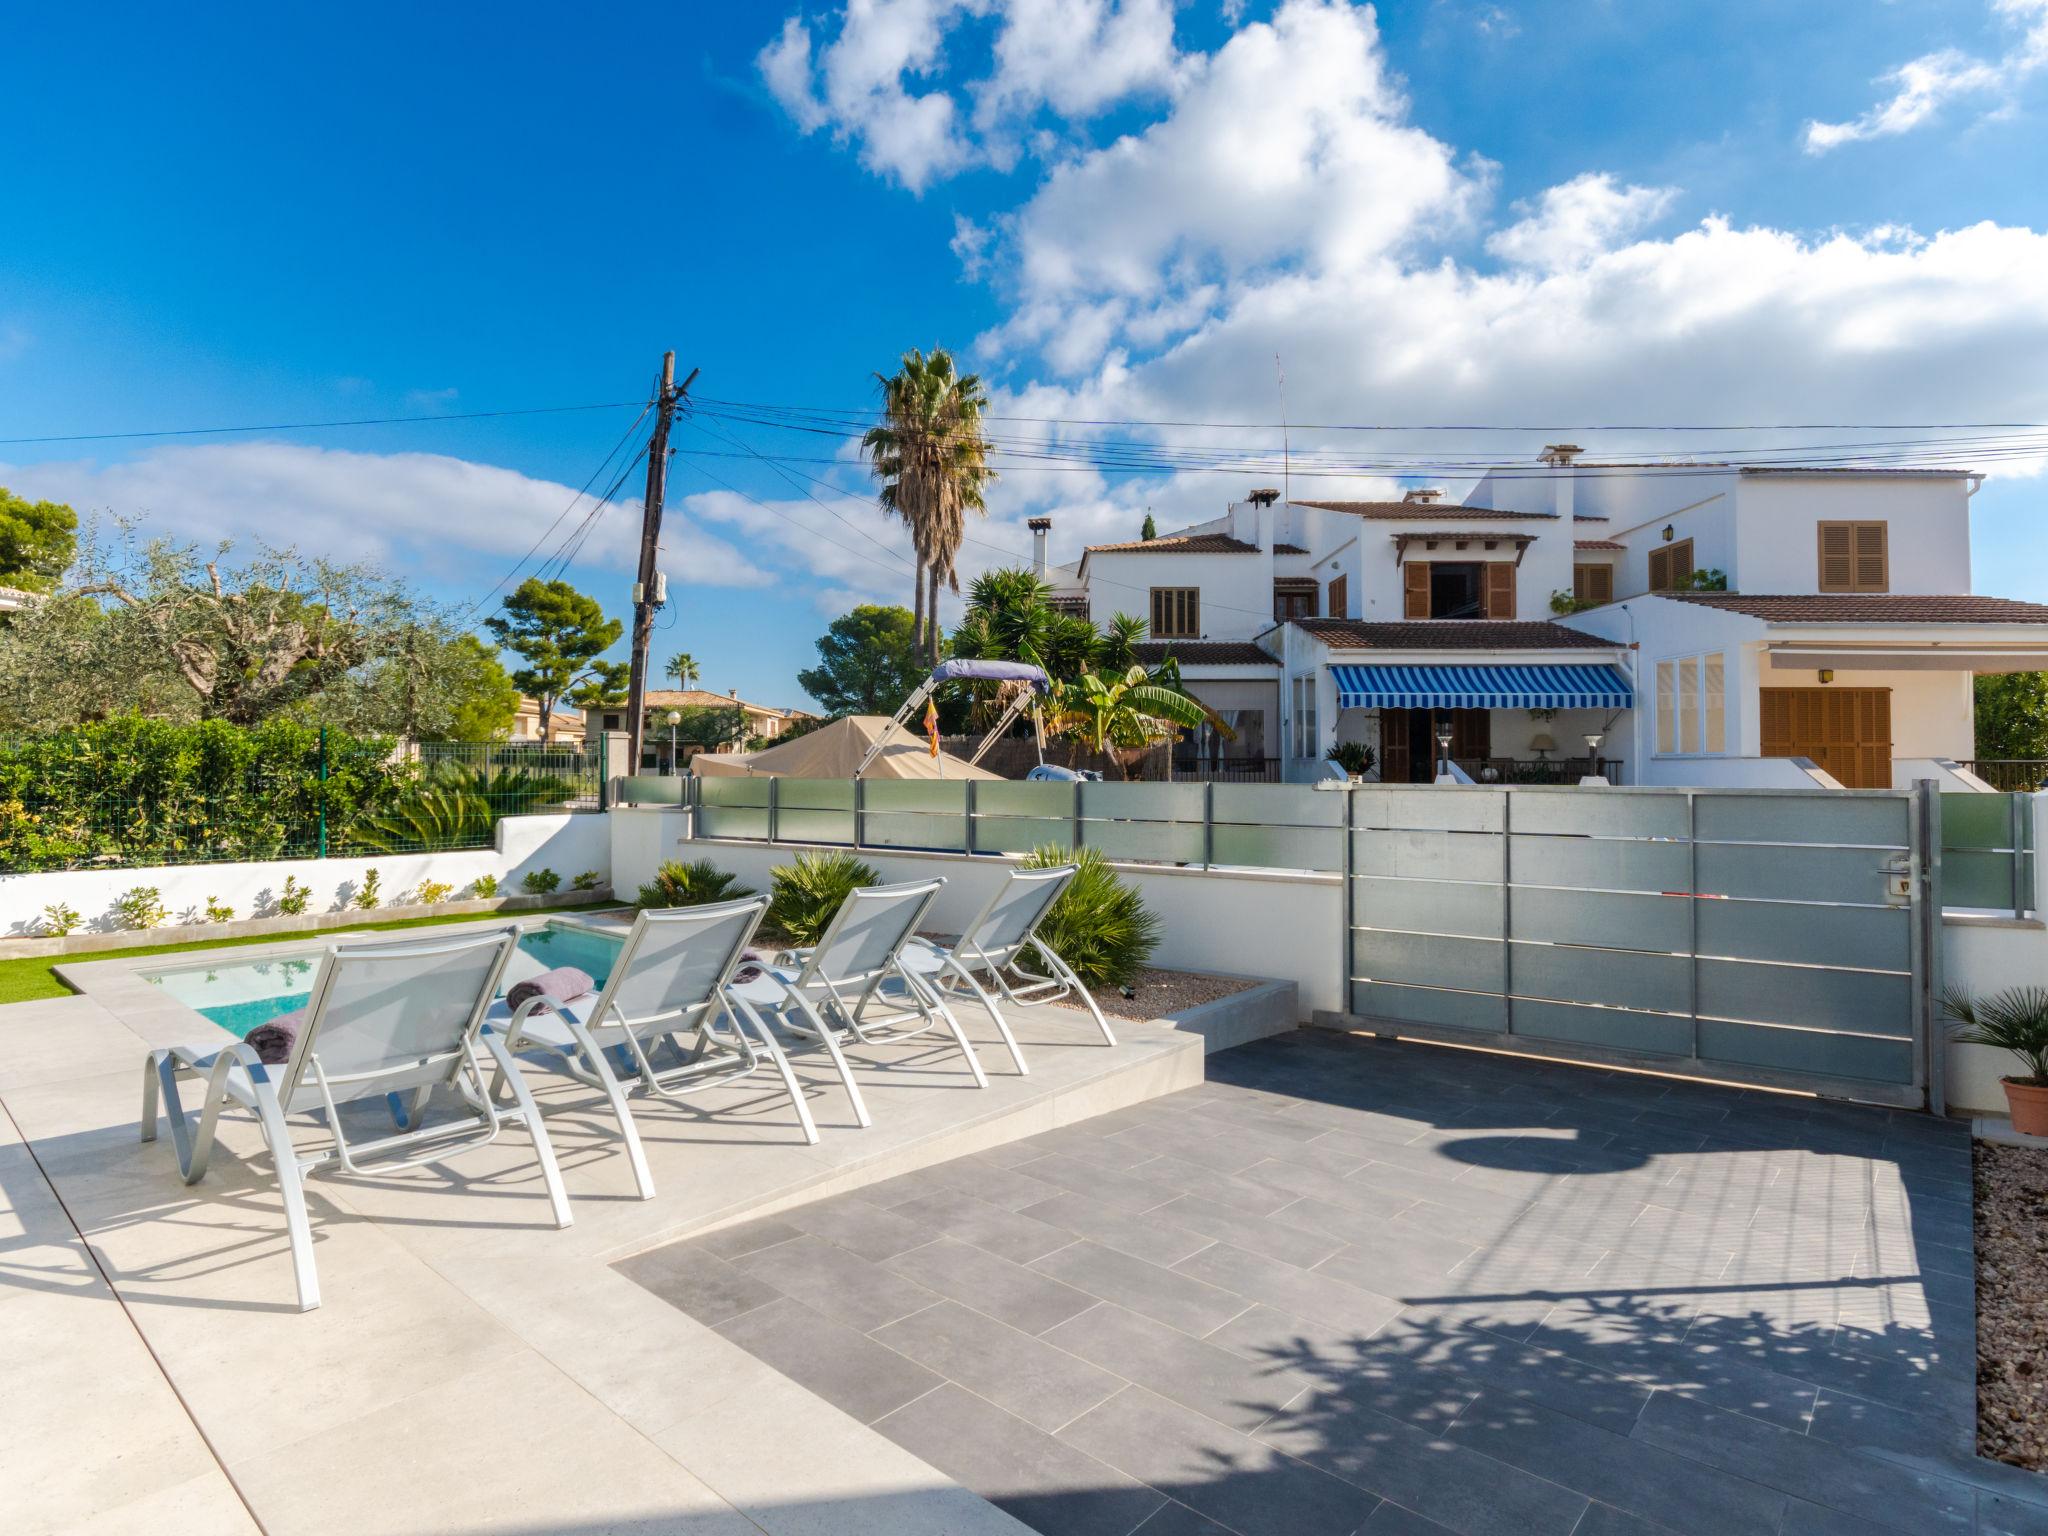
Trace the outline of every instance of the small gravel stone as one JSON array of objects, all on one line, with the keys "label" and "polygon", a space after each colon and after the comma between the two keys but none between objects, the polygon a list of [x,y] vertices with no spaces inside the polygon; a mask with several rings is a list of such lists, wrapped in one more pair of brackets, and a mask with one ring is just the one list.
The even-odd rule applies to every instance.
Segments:
[{"label": "small gravel stone", "polygon": [[1257,986],[1255,979],[1199,974],[1147,968],[1141,969],[1129,999],[1113,986],[1093,988],[1093,996],[1105,1015],[1139,1021],[1156,1019]]},{"label": "small gravel stone", "polygon": [[1980,1454],[2037,1471],[2048,1471],[2048,1150],[1979,1142],[1975,1144],[1975,1245],[1978,1288],[1978,1394]]}]

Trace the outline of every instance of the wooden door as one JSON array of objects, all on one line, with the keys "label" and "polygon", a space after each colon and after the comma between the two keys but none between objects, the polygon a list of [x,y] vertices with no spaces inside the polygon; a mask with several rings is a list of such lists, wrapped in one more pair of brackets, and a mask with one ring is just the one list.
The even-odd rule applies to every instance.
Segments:
[{"label": "wooden door", "polygon": [[1408,781],[1411,765],[1409,738],[1409,712],[1405,709],[1384,707],[1379,710],[1380,778],[1383,783],[1404,783]]},{"label": "wooden door", "polygon": [[1429,563],[1409,561],[1404,567],[1404,620],[1426,619],[1430,617],[1431,588]]},{"label": "wooden door", "polygon": [[1848,788],[1892,788],[1892,754],[1889,688],[1808,688],[1763,688],[1759,690],[1761,755],[1771,757],[1806,756]]},{"label": "wooden door", "polygon": [[1449,710],[1452,727],[1451,758],[1462,763],[1477,761],[1481,763],[1490,756],[1490,731],[1491,711],[1486,709],[1460,709]]}]

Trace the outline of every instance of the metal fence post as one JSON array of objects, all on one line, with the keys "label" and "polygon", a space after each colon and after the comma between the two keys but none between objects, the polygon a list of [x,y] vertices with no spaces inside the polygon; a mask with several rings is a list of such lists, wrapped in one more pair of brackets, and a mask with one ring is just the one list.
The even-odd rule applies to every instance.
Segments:
[{"label": "metal fence post", "polygon": [[326,785],[329,775],[328,738],[327,728],[323,725],[319,728],[318,744],[318,781],[320,785],[318,805],[317,832],[317,857],[325,859],[328,855],[328,830]]},{"label": "metal fence post", "polygon": [[1687,817],[1688,985],[1688,1008],[1691,1038],[1690,1055],[1695,1062],[1699,1060],[1700,1048],[1698,941],[1699,911],[1697,837],[1697,793],[1689,788],[1685,793]]},{"label": "metal fence post", "polygon": [[1072,851],[1077,853],[1083,845],[1082,781],[1077,780],[1072,783]]},{"label": "metal fence post", "polygon": [[864,818],[865,814],[864,797],[865,782],[861,779],[856,777],[853,781],[853,845],[857,851],[864,846]]},{"label": "metal fence post", "polygon": [[1349,1016],[1354,1013],[1352,990],[1352,935],[1355,918],[1354,905],[1354,849],[1355,797],[1358,791],[1355,785],[1344,787],[1340,831],[1342,846],[1340,862],[1341,878],[1339,964],[1339,1013]]},{"label": "metal fence post", "polygon": [[963,832],[964,854],[971,855],[976,852],[975,824],[977,800],[977,783],[972,779],[965,781],[965,822]]},{"label": "metal fence post", "polygon": [[2007,793],[2011,879],[2010,884],[2014,919],[2025,917],[2026,897],[2024,875],[2024,848],[2026,828],[2023,818],[2025,808],[2020,795],[2013,793]]},{"label": "metal fence post", "polygon": [[1213,803],[1215,786],[1213,780],[1203,783],[1203,845],[1202,864],[1205,871],[1213,868],[1214,838]]},{"label": "metal fence post", "polygon": [[1513,869],[1512,858],[1512,787],[1504,787],[1500,790],[1502,814],[1502,874],[1501,893],[1503,1034],[1514,1034],[1513,1017],[1514,973],[1513,961],[1512,908]]},{"label": "metal fence post", "polygon": [[771,777],[767,780],[768,788],[767,827],[767,841],[771,844],[778,842],[779,820],[779,777]]},{"label": "metal fence post", "polygon": [[1923,1071],[1927,1109],[1936,1116],[1946,1115],[1946,1029],[1942,1006],[1941,954],[1943,930],[1941,882],[1941,802],[1936,781],[1922,780],[1915,782],[1909,838],[1912,845],[1909,859],[1911,888],[1915,900],[1911,941],[1916,979],[1915,1021],[1924,1049]]}]

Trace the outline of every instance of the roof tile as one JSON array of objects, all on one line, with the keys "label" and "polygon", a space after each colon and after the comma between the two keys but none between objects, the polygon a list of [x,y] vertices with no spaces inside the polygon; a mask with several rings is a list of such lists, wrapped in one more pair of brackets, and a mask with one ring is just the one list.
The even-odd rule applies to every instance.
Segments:
[{"label": "roof tile", "polygon": [[1555,521],[1554,514],[1470,507],[1455,503],[1427,503],[1368,501],[1302,501],[1289,504],[1352,515],[1374,520],[1419,520],[1472,519],[1492,521],[1525,520]]},{"label": "roof tile", "polygon": [[1135,648],[1138,659],[1148,665],[1156,665],[1170,656],[1185,665],[1279,665],[1276,658],[1250,641],[1180,641],[1141,641]]},{"label": "roof tile", "polygon": [[1165,536],[1152,539],[1086,546],[1089,554],[1112,552],[1235,554],[1258,553],[1258,546],[1228,535],[1216,533]]},{"label": "roof tile", "polygon": [[1968,623],[2048,624],[2048,605],[1990,596],[1921,594],[1757,594],[1685,592],[1659,595],[1696,605],[1744,614],[1775,623],[1921,623],[1925,624]]},{"label": "roof tile", "polygon": [[1614,642],[1548,621],[1451,620],[1397,621],[1380,622],[1343,619],[1306,619],[1293,621],[1305,632],[1335,647],[1411,650],[1540,650],[1570,648],[1615,649]]}]

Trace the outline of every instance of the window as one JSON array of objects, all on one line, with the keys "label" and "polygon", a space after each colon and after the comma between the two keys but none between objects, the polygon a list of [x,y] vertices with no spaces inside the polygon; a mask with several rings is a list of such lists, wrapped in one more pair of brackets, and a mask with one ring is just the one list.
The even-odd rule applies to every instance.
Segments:
[{"label": "window", "polygon": [[1582,603],[1602,604],[1612,602],[1614,569],[1610,563],[1576,563],[1574,567],[1573,596]]},{"label": "window", "polygon": [[1336,618],[1348,618],[1348,575],[1341,574],[1331,579],[1328,585],[1328,611],[1330,616]]},{"label": "window", "polygon": [[1199,589],[1194,587],[1176,588],[1155,587],[1150,590],[1151,608],[1150,633],[1156,639],[1191,639],[1200,637]]},{"label": "window", "polygon": [[603,717],[603,729],[610,731],[619,729],[621,716],[616,713],[606,713]]},{"label": "window", "polygon": [[1318,584],[1311,579],[1303,579],[1299,582],[1276,583],[1273,592],[1273,616],[1276,622],[1317,617]]},{"label": "window", "polygon": [[1726,659],[1721,652],[1662,660],[1656,664],[1656,693],[1655,750],[1660,755],[1686,755],[1721,754],[1727,751]]},{"label": "window", "polygon": [[1678,590],[1688,587],[1695,568],[1694,547],[1692,539],[1684,539],[1651,551],[1649,557],[1649,591],[1656,592]]},{"label": "window", "polygon": [[1820,522],[1818,526],[1818,590],[1824,593],[1880,593],[1889,591],[1887,523],[1881,522]]},{"label": "window", "polygon": [[1295,676],[1291,685],[1294,757],[1311,758],[1319,756],[1316,692],[1316,678],[1312,676]]}]

